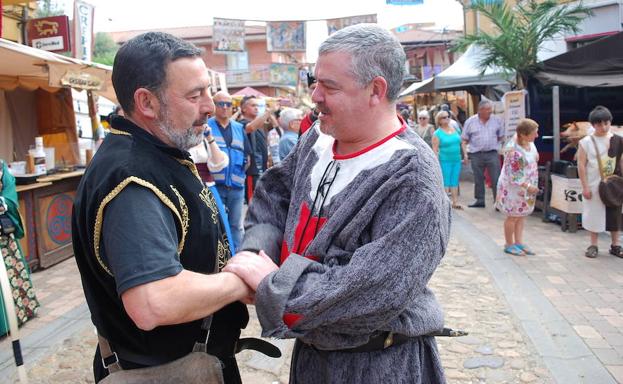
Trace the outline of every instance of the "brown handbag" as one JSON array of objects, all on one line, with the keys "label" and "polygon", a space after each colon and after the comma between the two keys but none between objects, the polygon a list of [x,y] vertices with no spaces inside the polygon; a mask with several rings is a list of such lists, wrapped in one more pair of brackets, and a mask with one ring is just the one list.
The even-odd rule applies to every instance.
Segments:
[{"label": "brown handbag", "polygon": [[[123,370],[118,361],[117,355],[111,348],[107,340],[102,336],[98,334],[100,349],[104,366],[111,373],[98,383],[105,384],[146,384],[150,383],[173,384],[181,383],[196,384],[224,384],[222,365],[219,359],[206,351],[212,315],[203,320],[202,328],[209,331],[205,343],[196,342],[192,352],[176,360],[161,365],[128,370]],[[113,356],[116,361],[107,365],[104,361]]]},{"label": "brown handbag", "polygon": [[[591,134],[591,139],[594,145],[601,179],[598,187],[599,197],[606,207],[621,207],[623,204],[623,177],[616,174],[605,176],[601,159],[596,142],[593,136]],[[616,159],[617,169],[620,159],[620,154],[618,154]]]}]

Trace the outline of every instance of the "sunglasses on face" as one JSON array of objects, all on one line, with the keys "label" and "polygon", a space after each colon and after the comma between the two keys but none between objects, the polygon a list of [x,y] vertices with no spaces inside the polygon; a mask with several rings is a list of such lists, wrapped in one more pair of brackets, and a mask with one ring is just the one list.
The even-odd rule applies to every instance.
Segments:
[{"label": "sunglasses on face", "polygon": [[428,117],[420,117],[417,119],[424,120],[428,119]]},{"label": "sunglasses on face", "polygon": [[218,107],[224,108],[228,108],[232,106],[232,102],[217,101],[216,103],[215,101],[215,105]]}]

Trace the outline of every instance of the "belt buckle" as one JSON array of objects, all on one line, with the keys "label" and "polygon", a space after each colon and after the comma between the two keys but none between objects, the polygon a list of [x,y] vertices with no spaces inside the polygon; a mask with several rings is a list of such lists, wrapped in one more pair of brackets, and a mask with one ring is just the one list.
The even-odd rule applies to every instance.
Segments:
[{"label": "belt buckle", "polygon": [[389,332],[387,336],[384,341],[383,345],[383,349],[386,349],[393,345],[394,340],[393,339],[393,332]]}]

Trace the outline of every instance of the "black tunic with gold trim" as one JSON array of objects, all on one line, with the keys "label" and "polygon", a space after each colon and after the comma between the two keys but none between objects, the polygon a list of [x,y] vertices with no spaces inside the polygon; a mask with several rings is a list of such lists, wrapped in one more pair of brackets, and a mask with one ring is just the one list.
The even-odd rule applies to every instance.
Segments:
[{"label": "black tunic with gold trim", "polygon": [[[203,184],[188,153],[168,146],[128,120],[119,117],[113,120],[114,133],[107,137],[86,171],[77,191],[72,220],[73,246],[92,320],[100,333],[107,338],[122,360],[136,362],[131,367],[159,364],[176,359],[190,352],[195,342],[201,339],[201,320],[175,325],[158,327],[150,331],[143,331],[136,326],[125,311],[106,255],[99,252],[105,234],[101,231],[107,205],[127,186],[133,184],[147,188],[171,211],[175,220],[178,245],[176,254],[171,255],[172,259],[178,257],[184,269],[205,274],[213,273],[217,261],[220,269],[231,255],[228,240],[212,194]],[[213,320],[209,349],[226,363],[232,360],[234,346],[241,329],[245,327],[248,320],[246,306],[238,302],[229,305],[216,313]],[[134,355],[147,358],[140,361],[132,360]]]}]

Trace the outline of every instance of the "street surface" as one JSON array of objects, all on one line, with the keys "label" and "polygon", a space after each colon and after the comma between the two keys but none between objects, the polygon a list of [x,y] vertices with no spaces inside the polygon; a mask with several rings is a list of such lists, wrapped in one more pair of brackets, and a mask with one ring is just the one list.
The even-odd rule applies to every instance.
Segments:
[{"label": "street surface", "polygon": [[[583,230],[576,233],[562,232],[557,224],[542,222],[538,216],[529,217],[526,228],[526,241],[538,254],[531,257],[513,257],[502,253],[502,215],[494,211],[491,205],[484,209],[466,209],[455,214],[451,240],[445,257],[430,284],[445,310],[447,327],[469,331],[469,336],[458,338],[437,338],[448,383],[623,383],[623,264],[623,260],[604,254],[593,260],[582,256],[589,236]],[[42,306],[39,317],[22,328],[21,335],[29,377],[32,383],[92,383],[91,364],[96,341],[83,296],[75,262],[71,259],[46,270],[36,272],[33,277]],[[245,351],[238,355],[244,383],[287,383],[292,340],[271,340],[281,348],[284,357],[277,359],[267,358],[255,352]],[[16,378],[9,341],[5,338],[0,341],[0,377]],[[260,332],[254,309],[250,306],[251,322],[243,335],[258,336]],[[462,186],[462,203],[471,203],[471,183]],[[607,237],[600,239],[600,249],[607,249]]]}]

